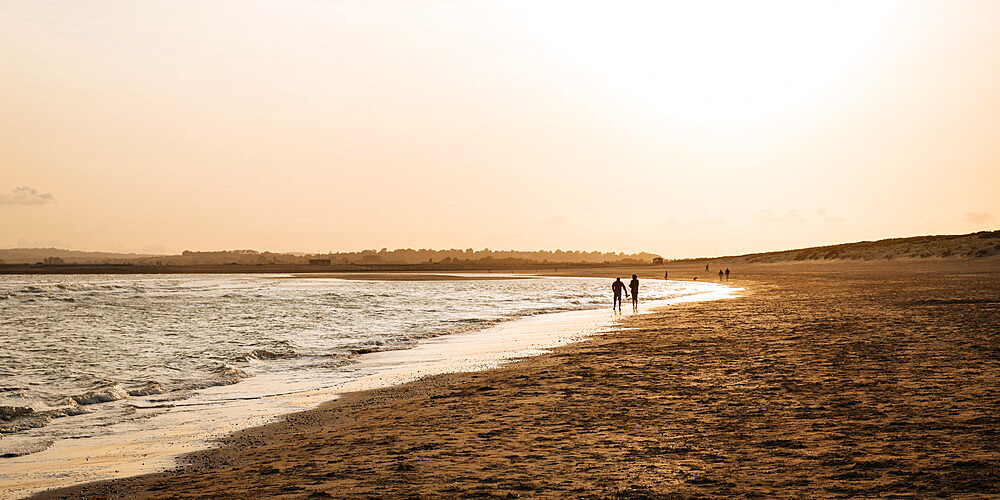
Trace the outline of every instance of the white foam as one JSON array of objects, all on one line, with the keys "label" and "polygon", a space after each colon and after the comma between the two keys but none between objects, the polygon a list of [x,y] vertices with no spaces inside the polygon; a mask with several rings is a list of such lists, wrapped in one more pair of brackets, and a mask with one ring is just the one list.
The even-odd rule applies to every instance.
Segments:
[{"label": "white foam", "polygon": [[124,399],[129,397],[129,393],[122,388],[120,384],[116,384],[103,390],[88,392],[70,398],[80,405],[89,405],[109,402]]}]

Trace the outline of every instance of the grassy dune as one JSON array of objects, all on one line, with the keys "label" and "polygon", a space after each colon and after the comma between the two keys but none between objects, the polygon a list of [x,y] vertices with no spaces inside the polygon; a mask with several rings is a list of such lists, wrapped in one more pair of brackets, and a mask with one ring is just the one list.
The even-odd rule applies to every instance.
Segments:
[{"label": "grassy dune", "polygon": [[[712,260],[725,259],[729,262],[740,263],[765,263],[820,260],[874,260],[916,258],[979,258],[1000,256],[1000,231],[985,231],[962,235],[936,235],[886,239],[789,250],[713,258]],[[685,259],[679,262],[699,260],[706,259]]]}]

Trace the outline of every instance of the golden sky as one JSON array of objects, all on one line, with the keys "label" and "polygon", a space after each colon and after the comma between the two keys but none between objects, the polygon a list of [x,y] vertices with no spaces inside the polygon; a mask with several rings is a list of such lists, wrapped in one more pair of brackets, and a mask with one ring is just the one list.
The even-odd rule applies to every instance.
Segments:
[{"label": "golden sky", "polygon": [[671,257],[731,254],[908,235],[961,233],[1000,227],[1000,2],[629,2],[618,2],[190,1],[0,1],[0,247],[51,246],[88,250],[167,252],[245,248],[307,252],[390,247],[645,250]]}]

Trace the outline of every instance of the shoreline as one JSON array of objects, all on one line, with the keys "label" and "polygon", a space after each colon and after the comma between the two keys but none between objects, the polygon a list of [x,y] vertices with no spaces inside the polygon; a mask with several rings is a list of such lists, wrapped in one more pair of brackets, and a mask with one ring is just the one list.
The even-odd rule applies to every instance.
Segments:
[{"label": "shoreline", "polygon": [[[334,265],[284,264],[203,264],[181,265],[109,264],[60,264],[50,265],[28,264],[0,264],[0,275],[53,275],[96,274],[155,275],[170,274],[332,274],[349,276],[355,274],[402,274],[481,273],[512,273],[535,274],[557,272],[561,269],[584,273],[590,270],[622,267],[617,264],[556,263],[532,264],[499,264],[491,266],[459,266],[431,264]],[[664,266],[644,263],[627,266],[634,269],[659,269]]]},{"label": "shoreline", "polygon": [[[16,497],[94,480],[105,480],[166,471],[179,465],[175,460],[189,452],[214,448],[218,439],[242,429],[264,425],[291,413],[306,411],[338,398],[347,393],[401,384],[429,375],[490,369],[510,361],[539,354],[599,332],[614,323],[604,309],[587,309],[516,318],[478,331],[444,335],[420,341],[414,348],[373,352],[360,355],[351,367],[348,380],[316,389],[295,390],[224,405],[214,404],[216,400],[229,401],[244,393],[264,392],[271,387],[294,387],[298,374],[275,374],[252,377],[236,385],[215,387],[203,390],[193,398],[172,404],[189,408],[180,414],[160,413],[148,420],[149,424],[136,428],[126,425],[111,435],[77,440],[60,440],[46,450],[22,456],[2,459],[3,470],[0,476],[0,497]],[[663,301],[667,304],[681,301],[714,299],[726,294],[723,287],[697,285],[707,290]],[[64,478],[67,467],[80,471]],[[659,303],[643,304],[644,311],[653,307]],[[69,423],[57,421],[56,425]]]},{"label": "shoreline", "polygon": [[82,497],[263,496],[285,498],[341,496],[531,496],[535,497],[753,495],[776,496],[970,496],[1000,494],[1000,440],[997,436],[1000,364],[996,355],[1000,304],[1000,265],[971,268],[965,263],[875,264],[847,266],[763,266],[736,269],[734,283],[747,291],[735,300],[692,303],[629,319],[615,331],[484,372],[438,375],[397,386],[358,393],[265,426],[242,431],[222,440],[219,447],[187,456],[188,465],[174,471],[43,492],[38,498]]}]

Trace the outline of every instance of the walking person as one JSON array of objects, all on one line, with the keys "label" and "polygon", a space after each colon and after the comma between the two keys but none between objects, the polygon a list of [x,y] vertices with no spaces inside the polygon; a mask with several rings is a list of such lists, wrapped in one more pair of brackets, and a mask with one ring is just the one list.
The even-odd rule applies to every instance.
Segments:
[{"label": "walking person", "polygon": [[723,270],[720,269],[718,273],[720,281],[722,281],[724,277],[724,273]]},{"label": "walking person", "polygon": [[730,272],[729,268],[726,268],[725,271],[725,279],[728,281],[730,273]]},{"label": "walking person", "polygon": [[621,312],[621,296],[624,291],[627,299],[628,295],[625,285],[621,280],[619,276],[612,284],[613,298],[613,305],[612,309],[614,311],[617,305],[618,312]]},{"label": "walking person", "polygon": [[632,298],[633,312],[638,312],[638,308],[637,306],[638,302],[639,286],[639,282],[637,278],[637,275],[633,274],[632,279],[629,284],[630,289]]}]

